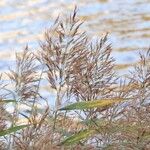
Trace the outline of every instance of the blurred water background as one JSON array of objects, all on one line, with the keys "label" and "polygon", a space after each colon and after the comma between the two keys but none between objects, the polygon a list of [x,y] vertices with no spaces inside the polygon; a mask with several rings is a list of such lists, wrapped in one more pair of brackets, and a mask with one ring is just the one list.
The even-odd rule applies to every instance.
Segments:
[{"label": "blurred water background", "polygon": [[[73,10],[75,5],[79,7],[78,15],[85,23],[82,28],[87,31],[90,36],[103,36],[106,32],[110,33],[109,40],[112,44],[113,50],[113,56],[116,58],[117,68],[119,70],[123,73],[128,69],[134,64],[138,62],[138,58],[137,56],[139,49],[144,51],[149,48],[150,44],[150,0],[0,0],[0,72],[7,72],[9,67],[12,67],[15,61],[15,52],[21,51],[28,43],[29,47],[34,50],[38,49],[39,45],[37,41],[42,40],[45,29],[49,27],[54,21],[59,14],[65,13],[69,13]],[[49,89],[45,86],[43,88],[46,94]]]}]

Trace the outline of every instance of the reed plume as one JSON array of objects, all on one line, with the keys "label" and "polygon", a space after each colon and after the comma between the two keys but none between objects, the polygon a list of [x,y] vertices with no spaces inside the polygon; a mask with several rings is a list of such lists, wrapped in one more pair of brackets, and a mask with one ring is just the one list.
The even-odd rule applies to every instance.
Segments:
[{"label": "reed plume", "polygon": [[[136,149],[146,150],[150,149],[150,102],[150,48],[146,54],[140,53],[140,61],[127,76],[120,78],[115,69],[115,61],[111,54],[112,48],[109,42],[107,33],[104,37],[98,38],[95,40],[89,37],[85,31],[81,30],[82,21],[77,16],[77,9],[76,7],[71,15],[64,18],[58,17],[50,28],[44,33],[44,39],[40,44],[40,49],[37,54],[29,50],[28,46],[20,53],[16,54],[16,68],[11,70],[7,74],[11,82],[12,88],[6,85],[5,87],[0,85],[0,89],[7,91],[7,94],[0,94],[0,143],[1,149],[28,150],[47,150],[51,149],[58,150],[68,149],[69,150],[96,149],[117,150],[126,149],[131,150]],[[45,75],[50,88],[50,95],[54,90],[55,98],[50,100],[43,97],[40,90],[41,86],[41,81],[45,80]],[[8,135],[9,128],[19,125],[21,119],[25,119],[25,122],[28,126],[16,132],[10,132]],[[8,113],[5,106],[7,104],[3,101],[9,98],[7,102],[11,102],[13,109],[12,114]],[[51,100],[55,102],[54,111],[51,106]],[[25,109],[20,108],[21,104]],[[44,106],[43,102],[47,103]],[[1,136],[2,133],[6,135]]]}]

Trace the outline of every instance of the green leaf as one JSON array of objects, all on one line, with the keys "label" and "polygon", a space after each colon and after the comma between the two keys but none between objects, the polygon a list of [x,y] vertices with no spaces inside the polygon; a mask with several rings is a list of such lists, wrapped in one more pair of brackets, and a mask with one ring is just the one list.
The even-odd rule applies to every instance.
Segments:
[{"label": "green leaf", "polygon": [[95,130],[91,130],[85,129],[87,130],[84,130],[72,135],[64,140],[65,141],[61,142],[61,145],[72,145],[77,143],[84,139],[88,138],[89,137],[95,133]]},{"label": "green leaf", "polygon": [[14,103],[18,102],[15,100],[0,100],[0,103],[10,103],[10,102]]},{"label": "green leaf", "polygon": [[78,110],[89,109],[101,107],[102,109],[102,107],[106,107],[111,105],[115,103],[123,101],[125,99],[114,99],[116,100],[112,99],[104,99],[102,100],[87,101],[74,103],[60,109],[58,110],[76,110],[74,109]]},{"label": "green leaf", "polygon": [[19,125],[21,126],[17,126],[9,128],[5,130],[0,131],[0,137],[3,136],[7,135],[8,134],[12,133],[24,128],[30,126],[28,125]]}]

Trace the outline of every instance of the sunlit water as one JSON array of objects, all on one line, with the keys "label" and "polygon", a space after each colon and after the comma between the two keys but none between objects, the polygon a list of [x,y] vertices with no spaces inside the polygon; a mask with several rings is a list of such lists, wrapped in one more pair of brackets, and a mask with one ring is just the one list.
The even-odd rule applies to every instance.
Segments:
[{"label": "sunlit water", "polygon": [[[71,12],[76,4],[79,9],[78,13],[80,18],[85,21],[84,28],[90,35],[97,36],[103,36],[106,32],[110,33],[109,40],[112,44],[113,48],[113,55],[115,58],[118,65],[117,69],[121,69],[122,72],[133,64],[138,63],[137,50],[146,50],[150,45],[150,0],[0,0],[0,72],[7,72],[9,67],[13,66],[15,58],[15,51],[21,51],[28,42],[30,48],[35,50],[39,48],[38,41],[44,37],[42,37],[44,30],[50,26],[54,20],[59,14]],[[47,89],[45,86],[45,93]]]}]

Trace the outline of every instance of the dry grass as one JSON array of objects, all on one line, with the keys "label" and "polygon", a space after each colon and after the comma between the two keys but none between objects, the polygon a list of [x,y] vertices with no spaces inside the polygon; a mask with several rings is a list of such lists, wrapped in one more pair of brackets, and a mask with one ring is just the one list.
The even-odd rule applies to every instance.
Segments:
[{"label": "dry grass", "polygon": [[[28,46],[24,49],[22,53],[16,55],[16,69],[11,69],[8,75],[11,81],[12,89],[2,85],[0,89],[4,90],[6,94],[1,94],[0,100],[0,132],[9,127],[12,127],[18,125],[20,119],[25,119],[30,126],[17,132],[0,137],[0,149],[9,150],[62,150],[66,149],[79,150],[97,149],[128,150],[146,150],[150,149],[150,50],[147,51],[147,54],[140,53],[140,63],[134,67],[133,72],[129,73],[129,76],[122,79],[118,77],[115,71],[115,62],[111,54],[111,45],[108,41],[108,37],[107,35],[93,42],[86,34],[86,32],[79,30],[82,23],[77,17],[77,10],[76,7],[74,11],[69,17],[63,18],[58,17],[53,26],[45,32],[45,39],[40,44],[40,49],[37,54],[35,54],[29,50]],[[92,101],[99,99],[129,99],[127,100],[115,105],[99,108],[89,109],[85,109],[82,111],[58,111],[58,109],[71,102]],[[55,91],[55,110],[52,110],[48,100],[42,97],[40,92],[41,82],[45,75],[46,74],[49,87]],[[81,140],[70,145],[61,145],[61,142],[69,136],[83,130],[84,129],[91,129],[96,131],[90,137],[82,139]],[[17,101],[8,104],[1,101],[8,98]],[[6,105],[10,105],[13,109],[12,114],[8,113]],[[42,71],[38,65],[39,62],[43,68]],[[25,109],[20,109],[19,105],[23,105]],[[42,111],[38,106],[41,104]],[[41,103],[45,102],[44,107]]]}]

